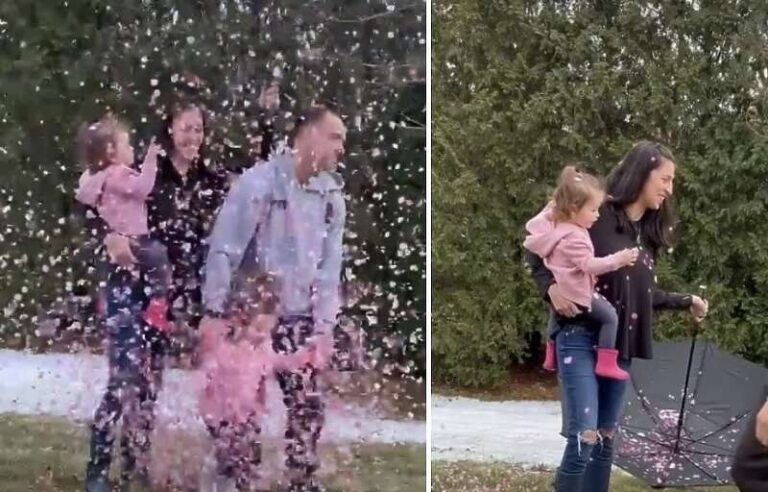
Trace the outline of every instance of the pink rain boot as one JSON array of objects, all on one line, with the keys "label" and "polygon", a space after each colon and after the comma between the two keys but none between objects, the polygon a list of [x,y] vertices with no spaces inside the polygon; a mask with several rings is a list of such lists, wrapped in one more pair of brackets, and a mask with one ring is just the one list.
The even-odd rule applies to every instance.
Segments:
[{"label": "pink rain boot", "polygon": [[597,360],[595,368],[595,373],[599,376],[612,379],[621,380],[626,380],[629,378],[629,374],[617,366],[618,350],[603,348],[597,348]]},{"label": "pink rain boot", "polygon": [[168,309],[168,304],[165,299],[157,298],[153,298],[149,302],[143,316],[144,321],[148,324],[163,332],[169,332],[172,326],[167,317]]},{"label": "pink rain boot", "polygon": [[543,368],[548,371],[556,371],[557,367],[556,355],[555,350],[555,342],[551,339],[546,342],[545,359],[543,364]]}]

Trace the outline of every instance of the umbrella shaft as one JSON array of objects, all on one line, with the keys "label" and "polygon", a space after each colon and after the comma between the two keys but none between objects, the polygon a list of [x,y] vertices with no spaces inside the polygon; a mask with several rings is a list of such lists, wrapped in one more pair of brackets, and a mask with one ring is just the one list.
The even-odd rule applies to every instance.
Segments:
[{"label": "umbrella shaft", "polygon": [[677,434],[675,442],[674,453],[678,453],[680,444],[680,441],[684,418],[685,405],[686,403],[688,389],[690,381],[690,377],[696,342],[696,333],[695,331],[692,339],[687,367],[681,406],[678,418],[677,429]]}]

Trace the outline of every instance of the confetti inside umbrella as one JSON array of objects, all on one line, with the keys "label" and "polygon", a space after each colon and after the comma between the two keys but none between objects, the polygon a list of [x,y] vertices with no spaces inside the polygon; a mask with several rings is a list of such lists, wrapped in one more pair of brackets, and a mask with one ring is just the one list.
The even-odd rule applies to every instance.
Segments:
[{"label": "confetti inside umbrella", "polygon": [[767,380],[768,370],[717,348],[712,343],[699,341],[694,338],[686,341],[655,343],[653,360],[633,359],[630,380],[627,388],[626,403],[617,440],[615,464],[655,488],[722,485],[731,483],[730,469],[738,438],[748,423],[749,414],[758,406],[762,394],[760,390]]}]

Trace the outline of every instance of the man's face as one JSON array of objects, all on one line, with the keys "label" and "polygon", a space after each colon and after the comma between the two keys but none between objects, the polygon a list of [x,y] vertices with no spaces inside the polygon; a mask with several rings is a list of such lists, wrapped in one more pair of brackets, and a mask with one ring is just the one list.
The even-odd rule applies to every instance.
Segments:
[{"label": "man's face", "polygon": [[321,120],[306,129],[307,143],[313,158],[312,160],[315,168],[315,172],[319,172],[326,171],[331,172],[336,170],[339,163],[343,158],[344,154],[344,147],[346,139],[346,129],[341,119],[335,114],[328,112]]}]

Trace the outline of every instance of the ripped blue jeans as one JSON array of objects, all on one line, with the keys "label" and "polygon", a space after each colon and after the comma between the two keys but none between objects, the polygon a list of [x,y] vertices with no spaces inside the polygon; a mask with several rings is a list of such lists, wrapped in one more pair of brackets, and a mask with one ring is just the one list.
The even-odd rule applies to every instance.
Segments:
[{"label": "ripped blue jeans", "polygon": [[[607,492],[613,456],[613,436],[623,407],[626,382],[596,376],[594,369],[596,361],[595,347],[598,343],[598,331],[576,325],[565,325],[556,334],[555,340],[563,421],[561,434],[568,440],[558,472],[573,479],[582,474],[581,489],[567,492]],[[629,370],[629,361],[619,359],[619,366],[625,370]]]}]

